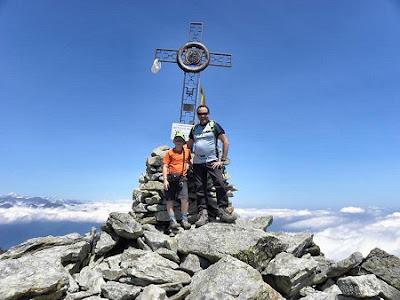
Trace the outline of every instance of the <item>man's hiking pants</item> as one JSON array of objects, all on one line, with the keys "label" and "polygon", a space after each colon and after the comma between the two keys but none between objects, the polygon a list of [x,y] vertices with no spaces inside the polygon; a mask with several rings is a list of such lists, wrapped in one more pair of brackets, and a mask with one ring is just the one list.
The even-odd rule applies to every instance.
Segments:
[{"label": "man's hiking pants", "polygon": [[224,208],[228,206],[228,200],[225,181],[223,177],[222,170],[221,168],[217,168],[213,169],[211,165],[213,162],[208,162],[210,163],[193,164],[193,170],[196,189],[197,200],[198,210],[200,211],[207,208],[207,174],[212,178],[213,184],[216,189],[217,203],[218,208],[223,207]]}]

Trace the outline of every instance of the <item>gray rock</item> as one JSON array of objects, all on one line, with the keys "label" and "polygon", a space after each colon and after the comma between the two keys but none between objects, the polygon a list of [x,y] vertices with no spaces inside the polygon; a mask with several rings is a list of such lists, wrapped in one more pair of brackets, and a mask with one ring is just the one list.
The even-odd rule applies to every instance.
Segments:
[{"label": "gray rock", "polygon": [[193,254],[188,254],[180,265],[180,268],[184,271],[192,275],[202,270],[200,261],[199,257]]},{"label": "gray rock", "polygon": [[145,204],[141,203],[137,203],[133,208],[133,212],[137,213],[138,214],[143,213],[147,213],[147,209]]},{"label": "gray rock", "polygon": [[169,149],[169,147],[165,145],[161,145],[163,146],[160,146],[152,150],[151,155],[152,156],[159,156],[164,157],[166,153]]},{"label": "gray rock", "polygon": [[313,256],[312,259],[318,263],[318,264],[312,283],[313,285],[320,284],[328,280],[328,278],[327,274],[331,269],[334,264],[334,261],[326,259],[324,256]]},{"label": "gray rock", "polygon": [[170,300],[182,300],[186,299],[187,295],[189,295],[190,291],[188,286],[186,286],[181,289],[180,290],[179,292],[175,294],[170,297]]},{"label": "gray rock", "polygon": [[148,157],[147,161],[147,165],[149,165],[153,167],[158,167],[162,166],[163,162],[163,158],[159,156],[151,156],[149,157]]},{"label": "gray rock", "polygon": [[99,240],[97,242],[95,248],[95,254],[99,256],[103,255],[111,250],[116,244],[118,240],[114,240],[114,239],[111,235],[104,231],[101,231]]},{"label": "gray rock", "polygon": [[91,291],[79,291],[81,292],[70,293],[68,292],[64,300],[77,300],[86,299],[89,297],[96,295],[98,295],[98,293]]},{"label": "gray rock", "polygon": [[355,267],[362,263],[363,259],[363,255],[359,252],[352,253],[349,257],[337,262],[333,264],[327,274],[328,277],[339,277],[345,274]]},{"label": "gray rock", "polygon": [[317,291],[317,292],[301,298],[298,299],[301,300],[346,300],[344,299],[351,300],[357,300],[354,298],[347,298],[342,297],[338,294],[322,292],[321,291]]},{"label": "gray rock", "polygon": [[266,236],[265,232],[261,230],[253,228],[246,228],[238,226],[234,224],[216,223],[209,223],[195,230],[189,230],[177,235],[178,247],[178,252],[185,254],[192,253],[204,257],[213,262],[218,260],[228,254],[233,256],[238,255],[243,252],[256,245],[260,239]]},{"label": "gray rock", "polygon": [[105,298],[98,296],[91,296],[83,299],[86,300],[107,300],[107,298]]},{"label": "gray rock", "polygon": [[299,295],[304,297],[309,295],[317,293],[318,291],[314,289],[314,288],[310,286],[306,286],[301,289],[300,288]]},{"label": "gray rock", "polygon": [[148,251],[148,250],[152,250],[145,242],[143,237],[139,237],[137,240],[138,246],[140,249]]},{"label": "gray rock", "polygon": [[102,275],[102,270],[96,267],[95,268],[91,268],[87,266],[82,269],[80,273],[75,276],[75,279],[77,283],[78,283],[82,290],[85,290],[92,291],[96,293],[100,293],[102,285],[106,283],[105,282]]},{"label": "gray rock", "polygon": [[157,220],[156,217],[152,216],[150,217],[145,217],[139,220],[140,224],[144,225],[148,224],[153,225],[157,224]]},{"label": "gray rock", "polygon": [[144,200],[146,204],[152,205],[155,204],[160,204],[162,202],[162,198],[158,195],[153,195],[153,196],[145,198]]},{"label": "gray rock", "polygon": [[190,282],[190,276],[185,272],[178,270],[179,265],[172,261],[163,257],[157,253],[133,248],[127,248],[121,256],[121,261],[120,266],[124,269],[127,276],[131,278],[131,283],[137,285],[159,284],[168,283],[181,283],[185,284]]},{"label": "gray rock", "polygon": [[143,234],[143,230],[140,224],[128,213],[124,213],[112,212],[109,216],[107,220],[107,225],[112,228],[117,235],[124,238],[129,239],[135,239]]},{"label": "gray rock", "polygon": [[79,286],[72,276],[69,274],[68,273],[69,281],[69,286],[67,291],[70,293],[75,293],[79,291]]},{"label": "gray rock", "polygon": [[273,216],[268,215],[266,216],[261,216],[249,221],[249,224],[254,227],[262,230],[267,231],[267,228],[272,225],[273,220]]},{"label": "gray rock", "polygon": [[148,285],[150,286],[145,287],[142,292],[138,297],[137,300],[167,300],[168,298],[165,290],[155,285]]},{"label": "gray rock", "polygon": [[172,250],[165,248],[158,248],[155,252],[168,259],[178,264],[180,263],[180,259],[176,252]]},{"label": "gray rock", "polygon": [[109,281],[104,285],[102,287],[102,296],[112,300],[129,300],[134,299],[138,296],[141,291],[141,288],[127,284],[125,284],[113,281]]},{"label": "gray rock", "polygon": [[73,269],[77,269],[88,256],[92,241],[87,237],[83,237],[78,234],[69,234],[69,235],[57,237],[50,236],[39,238],[31,239],[17,246],[10,249],[0,257],[0,294],[2,300],[15,299],[21,299],[29,297],[37,297],[46,295],[52,299],[60,299],[67,292],[70,280],[70,276],[68,272],[63,266],[62,261],[67,261],[71,263]]},{"label": "gray rock", "polygon": [[378,277],[399,290],[400,290],[400,258],[390,254],[378,248],[375,248],[369,253],[361,267],[369,272],[374,274]]},{"label": "gray rock", "polygon": [[295,257],[300,257],[304,255],[307,248],[308,248],[314,244],[313,239],[313,234],[309,233],[301,233],[303,232],[297,233],[277,232],[275,233],[269,233],[269,236],[275,237],[280,240],[281,243],[287,245],[285,252],[292,253]]},{"label": "gray rock", "polygon": [[166,206],[164,205],[156,204],[152,204],[154,205],[149,205],[147,206],[147,210],[150,212],[164,211],[166,210]]},{"label": "gray rock", "polygon": [[329,287],[323,290],[323,292],[333,294],[341,294],[341,291],[339,287],[335,284],[334,284]]},{"label": "gray rock", "polygon": [[259,272],[241,261],[230,256],[225,256],[216,263],[205,270],[199,272],[194,275],[189,286],[190,294],[185,298],[186,300],[211,299],[244,299],[263,300],[267,299],[272,300],[284,299],[281,295],[264,282]]},{"label": "gray rock", "polygon": [[297,258],[292,253],[281,252],[273,260],[272,259],[263,273],[267,282],[278,291],[289,297],[296,295],[303,287],[311,285],[317,269],[318,263],[309,255],[304,256],[301,258]]},{"label": "gray rock", "polygon": [[378,279],[373,273],[368,275],[354,276],[343,277],[338,279],[337,284],[343,294],[349,296],[363,298],[369,297],[380,296],[386,299],[400,299],[400,291],[393,287],[388,284],[382,280]]},{"label": "gray rock", "polygon": [[140,189],[145,190],[153,191],[154,190],[159,191],[163,191],[164,190],[164,186],[162,182],[156,181],[148,181],[148,182],[141,184],[140,185]]},{"label": "gray rock", "polygon": [[170,237],[160,232],[152,231],[144,231],[143,237],[144,236],[145,243],[154,251],[155,251],[160,248],[165,248],[176,251],[176,242]]}]

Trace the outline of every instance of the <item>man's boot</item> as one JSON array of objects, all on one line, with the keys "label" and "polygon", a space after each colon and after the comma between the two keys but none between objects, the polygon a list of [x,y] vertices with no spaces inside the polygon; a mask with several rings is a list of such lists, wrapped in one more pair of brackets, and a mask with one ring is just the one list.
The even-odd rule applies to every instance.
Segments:
[{"label": "man's boot", "polygon": [[199,218],[195,224],[196,227],[200,227],[206,224],[207,222],[208,224],[208,214],[207,209],[203,209],[199,214]]},{"label": "man's boot", "polygon": [[218,209],[220,221],[226,223],[234,223],[237,218],[237,215],[234,213],[232,208],[228,207],[221,207]]}]

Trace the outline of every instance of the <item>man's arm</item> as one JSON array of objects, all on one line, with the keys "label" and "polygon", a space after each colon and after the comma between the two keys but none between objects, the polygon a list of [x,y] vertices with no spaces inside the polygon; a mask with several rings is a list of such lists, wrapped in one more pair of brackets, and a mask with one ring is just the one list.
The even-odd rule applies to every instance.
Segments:
[{"label": "man's arm", "polygon": [[193,144],[194,142],[192,138],[189,138],[188,142],[187,140],[187,147],[191,152],[192,150]]},{"label": "man's arm", "polygon": [[223,145],[223,151],[221,159],[222,161],[226,160],[228,156],[229,146],[229,141],[227,136],[225,136],[227,135],[223,133],[218,136],[218,139],[222,141]]}]

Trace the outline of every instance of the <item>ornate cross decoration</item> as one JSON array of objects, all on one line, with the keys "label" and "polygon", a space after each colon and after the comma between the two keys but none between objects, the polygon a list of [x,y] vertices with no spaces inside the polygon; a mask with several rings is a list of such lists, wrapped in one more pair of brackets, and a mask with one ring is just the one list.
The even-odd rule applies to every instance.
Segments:
[{"label": "ornate cross decoration", "polygon": [[153,67],[158,65],[158,70],[160,67],[160,62],[177,63],[180,68],[184,71],[184,78],[180,116],[180,123],[189,124],[194,124],[195,118],[195,109],[197,104],[198,90],[200,78],[200,72],[204,70],[209,66],[232,67],[231,54],[209,52],[207,48],[202,42],[203,23],[194,22],[190,23],[189,37],[189,41],[178,50],[162,49],[156,49],[155,54],[155,59]]}]

